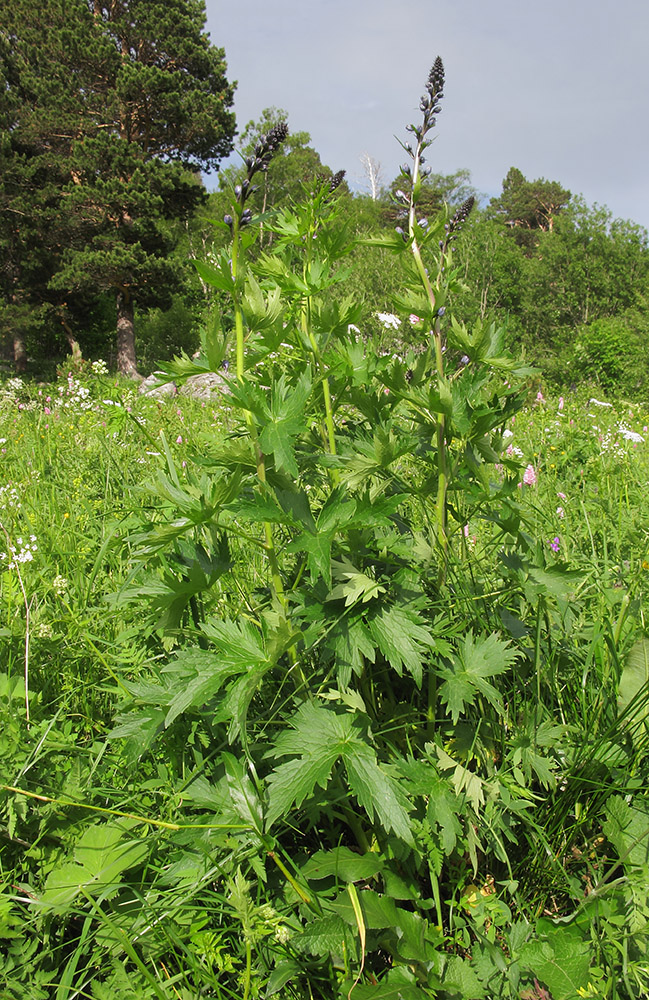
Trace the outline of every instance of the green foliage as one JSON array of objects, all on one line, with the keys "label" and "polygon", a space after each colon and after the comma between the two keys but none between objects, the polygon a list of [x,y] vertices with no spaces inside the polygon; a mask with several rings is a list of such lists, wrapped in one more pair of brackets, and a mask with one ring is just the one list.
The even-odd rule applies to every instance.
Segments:
[{"label": "green foliage", "polygon": [[412,346],[395,357],[354,333],[359,308],[345,291],[358,234],[345,222],[347,196],[326,180],[311,195],[259,220],[251,190],[287,140],[282,122],[258,136],[222,223],[229,244],[197,268],[220,314],[204,333],[201,357],[177,357],[165,369],[178,383],[232,361],[220,401],[143,399],[105,376],[70,378],[43,399],[43,389],[10,380],[0,395],[0,415],[13,479],[0,492],[4,553],[0,560],[3,645],[0,690],[1,755],[9,778],[2,788],[3,870],[10,876],[0,898],[0,926],[10,944],[4,991],[129,997],[223,996],[507,998],[640,995],[647,990],[647,732],[644,622],[647,556],[644,436],[645,411],[616,410],[597,400],[528,401],[531,367],[509,353],[503,328],[484,314],[463,322],[455,310],[467,291],[456,248],[469,232],[470,199],[428,221],[420,214],[421,163],[442,99],[444,71],[439,58],[431,69],[403,180],[401,232],[363,235],[363,249],[391,253],[401,278],[389,323],[411,319]]},{"label": "green foliage", "polygon": [[521,171],[512,166],[503,181],[503,191],[500,197],[491,199],[490,210],[503,218],[505,224],[511,228],[518,241],[524,245],[529,242],[524,232],[538,229],[548,231],[553,229],[555,217],[566,207],[572,195],[557,182],[540,179],[528,182]]},{"label": "green foliage", "polygon": [[13,262],[0,289],[6,302],[21,306],[39,306],[72,331],[102,293],[110,292],[122,311],[117,368],[132,375],[136,368],[133,341],[133,305],[169,307],[172,293],[182,288],[182,274],[168,256],[178,238],[167,220],[188,218],[205,196],[195,173],[212,168],[230,151],[235,119],[229,111],[233,89],[225,80],[223,51],[211,46],[204,30],[204,10],[188,2],[107,4],[48,0],[37,9],[27,4],[13,5],[2,31],[3,122],[8,124],[2,155],[6,165],[0,201],[0,236]]}]

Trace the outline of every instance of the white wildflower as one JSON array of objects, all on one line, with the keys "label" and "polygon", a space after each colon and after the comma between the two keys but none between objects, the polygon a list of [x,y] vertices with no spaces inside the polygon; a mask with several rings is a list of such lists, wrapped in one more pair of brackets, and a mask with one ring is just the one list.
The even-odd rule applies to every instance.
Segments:
[{"label": "white wildflower", "polygon": [[386,330],[392,329],[397,331],[401,324],[401,320],[396,315],[389,313],[377,313],[377,318]]},{"label": "white wildflower", "polygon": [[624,439],[636,443],[643,443],[645,439],[643,436],[638,433],[631,430],[621,423],[619,426],[619,432]]},{"label": "white wildflower", "polygon": [[20,498],[17,489],[11,485],[4,486],[0,486],[0,510],[8,511],[9,510],[20,510],[21,506]]}]

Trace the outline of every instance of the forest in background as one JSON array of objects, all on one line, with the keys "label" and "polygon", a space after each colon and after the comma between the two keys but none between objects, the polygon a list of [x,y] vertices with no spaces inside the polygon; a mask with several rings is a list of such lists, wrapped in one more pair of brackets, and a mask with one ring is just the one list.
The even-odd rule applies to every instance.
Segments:
[{"label": "forest in background", "polygon": [[[224,306],[219,292],[204,286],[193,267],[194,260],[210,260],[226,243],[230,234],[221,221],[234,187],[245,177],[245,160],[219,173],[219,190],[208,194],[200,171],[216,170],[234,146],[233,86],[226,79],[225,53],[208,42],[201,5],[48,0],[36,10],[22,1],[4,13],[0,36],[0,124],[3,138],[0,144],[0,309],[4,357],[19,371],[45,376],[66,358],[105,358],[123,374],[146,374],[173,355],[198,348],[201,332]],[[480,206],[472,214],[455,249],[465,280],[453,303],[468,324],[481,317],[505,326],[510,340],[550,381],[564,387],[587,380],[631,398],[641,393],[649,372],[644,342],[649,328],[649,244],[646,229],[629,220],[615,219],[605,206],[590,205],[555,180],[528,179],[514,166],[503,180],[501,195],[488,200],[474,190],[468,168],[446,176],[432,172],[423,181],[421,208],[432,219],[446,203],[454,210],[472,193]],[[362,304],[361,334],[374,336],[381,329],[377,315],[399,290],[400,275],[391,253],[373,254],[362,240],[399,227],[401,177],[385,179],[378,163],[364,155],[368,194],[344,189],[346,226],[359,241],[349,254],[350,279],[345,291]],[[307,132],[292,133],[249,203],[262,216],[257,251],[269,249],[272,238],[262,218],[305,196],[337,167],[324,165]],[[243,129],[237,143],[245,157],[263,132],[290,114],[271,107]],[[406,315],[398,334],[385,343],[386,350],[398,351],[409,339]]]}]

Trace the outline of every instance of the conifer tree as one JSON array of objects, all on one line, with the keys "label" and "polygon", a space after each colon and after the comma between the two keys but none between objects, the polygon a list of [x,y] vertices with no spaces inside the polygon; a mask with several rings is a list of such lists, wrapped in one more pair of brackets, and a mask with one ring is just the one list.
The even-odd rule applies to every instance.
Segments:
[{"label": "conifer tree", "polygon": [[[167,257],[175,242],[169,221],[190,215],[204,197],[198,171],[214,169],[231,148],[235,125],[232,111],[233,87],[226,81],[223,51],[211,45],[205,32],[205,4],[196,0],[43,0],[37,5],[17,0],[3,28],[5,77],[16,66],[20,110],[9,110],[9,155],[14,165],[15,184],[2,200],[31,199],[32,209],[38,208],[45,190],[53,190],[50,224],[40,245],[49,265],[47,292],[53,302],[78,305],[103,292],[114,293],[117,309],[117,355],[119,371],[135,376],[134,303],[165,305],[181,279]],[[0,219],[3,242],[8,237],[8,211]],[[32,218],[42,222],[43,213],[31,211]],[[38,163],[40,174],[34,179],[34,164]],[[26,244],[22,233],[16,245]]]},{"label": "conifer tree", "polygon": [[553,231],[555,217],[564,210],[571,198],[571,192],[555,181],[549,181],[543,178],[529,182],[518,168],[511,167],[502,183],[503,193],[497,198],[492,198],[490,204],[491,212],[500,218],[515,231],[519,242],[526,244],[531,243],[526,233],[534,230]]}]

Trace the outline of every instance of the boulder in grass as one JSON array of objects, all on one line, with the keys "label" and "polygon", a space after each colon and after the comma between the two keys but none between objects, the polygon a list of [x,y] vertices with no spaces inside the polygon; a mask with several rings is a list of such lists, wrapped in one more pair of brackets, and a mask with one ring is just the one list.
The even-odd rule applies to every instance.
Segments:
[{"label": "boulder in grass", "polygon": [[163,382],[154,373],[141,381],[138,392],[154,398],[159,398],[172,397],[178,395],[178,388],[174,382]]},{"label": "boulder in grass", "polygon": [[222,373],[208,372],[203,374],[197,374],[186,379],[180,389],[180,393],[195,398],[208,401],[217,399],[224,394],[229,394],[230,390],[229,386],[228,377],[225,371]]}]

